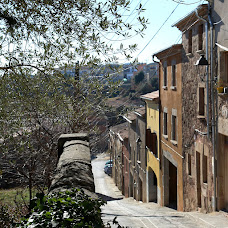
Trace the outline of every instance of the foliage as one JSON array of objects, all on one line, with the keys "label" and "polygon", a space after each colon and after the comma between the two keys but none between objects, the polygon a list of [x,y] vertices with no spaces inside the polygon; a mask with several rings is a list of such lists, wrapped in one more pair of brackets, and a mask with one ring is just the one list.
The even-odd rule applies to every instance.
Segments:
[{"label": "foliage", "polygon": [[32,224],[38,227],[100,227],[104,227],[103,223],[101,219],[101,211],[100,206],[104,205],[104,202],[98,199],[92,199],[81,190],[79,189],[71,189],[73,190],[63,192],[55,193],[49,195],[39,194],[33,199],[31,203],[32,213],[28,215],[29,218],[25,219],[21,222],[20,226],[27,227]]},{"label": "foliage", "polygon": [[134,79],[136,84],[138,84],[144,80],[144,73],[145,72],[141,71],[136,75],[135,75]]},{"label": "foliage", "polygon": [[[142,35],[148,21],[140,15],[143,10],[140,3],[136,11],[139,24],[135,27],[124,21],[122,15],[123,11],[130,9],[130,1],[124,0],[99,1],[93,0],[55,0],[33,0],[2,0],[0,7],[0,97],[0,123],[1,146],[0,157],[1,175],[8,185],[12,184],[25,185],[29,186],[31,199],[31,189],[37,185],[41,190],[50,185],[53,170],[56,165],[57,151],[57,141],[60,134],[76,132],[88,132],[95,135],[98,131],[100,121],[105,115],[105,99],[119,87],[119,82],[114,80],[107,72],[102,78],[96,77],[96,72],[100,71],[101,62],[109,63],[117,60],[117,55],[122,54],[128,58],[133,50],[137,49],[135,44],[125,47],[121,44],[119,49],[114,54],[114,48],[104,40],[114,34],[126,39],[138,34]],[[78,76],[78,70],[74,67],[79,60],[81,71],[86,70],[85,74]]]},{"label": "foliage", "polygon": [[154,77],[151,79],[151,83],[150,83],[152,87],[152,91],[155,91],[159,89],[159,83],[158,85],[159,81],[158,83],[158,77]]},{"label": "foliage", "polygon": [[12,218],[8,211],[8,207],[4,205],[0,204],[0,227],[10,227],[10,224],[12,224]]}]

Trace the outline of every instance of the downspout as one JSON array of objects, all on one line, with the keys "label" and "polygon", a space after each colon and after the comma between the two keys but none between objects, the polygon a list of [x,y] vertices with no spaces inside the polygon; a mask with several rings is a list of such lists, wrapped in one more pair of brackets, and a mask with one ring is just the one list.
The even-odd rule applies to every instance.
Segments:
[{"label": "downspout", "polygon": [[[207,102],[206,110],[207,120],[207,136],[209,140],[210,137],[210,133],[209,116],[209,72],[208,68],[210,67],[206,66],[206,86]],[[198,13],[197,8],[195,11],[196,15],[198,18],[200,20],[204,22],[205,22],[206,41],[206,58],[208,61],[208,24],[207,20],[199,16]]]},{"label": "downspout", "polygon": [[[155,55],[152,55],[152,58],[153,62],[159,63],[158,64],[159,67],[158,72],[159,73],[158,76],[159,94],[159,100],[158,104],[159,110],[159,162],[160,160],[159,164],[160,168],[159,166],[159,172],[162,173],[160,172],[162,168],[161,165],[161,159],[162,161],[161,152],[161,129],[162,131],[161,126],[161,120],[160,116],[161,114],[161,110],[160,93],[160,72],[161,62],[154,59]],[[160,188],[160,192],[159,199],[160,197],[160,202],[158,202],[161,206],[163,200],[164,203],[164,195],[162,195],[161,190]],[[159,179],[160,184],[159,188],[163,186],[164,182],[162,177],[160,174],[160,181]]]},{"label": "downspout", "polygon": [[157,61],[154,59],[155,55],[152,55],[152,61],[156,63],[158,63],[159,68],[158,72],[159,72],[158,78],[159,92],[159,102],[158,106],[159,108],[159,159],[161,162],[161,155],[160,151],[161,149],[160,140],[161,142],[160,138],[161,140],[161,128],[160,130],[161,123],[160,119],[161,109],[160,94],[160,61]]},{"label": "downspout", "polygon": [[[216,173],[215,154],[215,118],[214,101],[214,97],[213,78],[213,24],[211,19],[210,10],[210,3],[208,3],[208,17],[210,25],[210,62],[211,78],[210,82],[211,86],[211,92],[212,112],[212,136],[213,156],[213,161],[212,159],[213,165],[213,171],[214,187],[213,206],[213,211],[216,211],[216,185]],[[206,68],[206,79],[207,103],[207,135],[209,140],[210,140],[210,136],[209,117],[209,78],[208,65]],[[206,58],[208,61],[208,24],[207,20],[204,19],[199,16],[198,13],[197,9],[194,11],[196,12],[196,16],[201,20],[205,22],[206,38]]]},{"label": "downspout", "polygon": [[214,189],[214,198],[213,207],[213,211],[216,211],[217,207],[216,192],[216,182],[217,178],[216,167],[216,147],[215,128],[215,116],[214,97],[214,88],[213,81],[214,83],[213,65],[213,25],[211,17],[211,8],[210,3],[208,3],[208,7],[209,9],[208,13],[208,17],[210,25],[210,47],[211,45],[210,52],[211,50],[210,56],[210,60],[211,66],[210,64],[211,76],[211,93],[212,111],[212,138],[213,156],[213,163]]}]

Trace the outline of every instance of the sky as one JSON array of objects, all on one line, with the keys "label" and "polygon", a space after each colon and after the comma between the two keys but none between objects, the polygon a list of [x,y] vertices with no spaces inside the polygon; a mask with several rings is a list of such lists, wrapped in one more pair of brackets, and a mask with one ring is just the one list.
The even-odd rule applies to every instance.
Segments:
[{"label": "sky", "polygon": [[[178,4],[179,0],[131,0],[131,10],[141,3],[144,9],[146,9],[143,15],[149,19],[149,24],[146,29],[144,39],[139,36],[133,38],[129,40],[123,41],[122,40],[123,44],[135,43],[138,44],[138,49],[133,55],[135,59],[137,57],[139,62],[151,63],[153,54],[170,46],[176,43],[181,43],[181,32],[175,27],[171,26],[191,12],[196,9],[198,5],[203,4],[207,4],[207,0],[183,0]],[[127,22],[131,22],[131,20],[134,25],[135,20],[132,19],[136,18],[134,14],[130,16],[125,16]],[[113,45],[118,45],[119,41],[115,41]],[[127,15],[127,11],[123,13]],[[117,37],[112,39],[119,39]]]}]

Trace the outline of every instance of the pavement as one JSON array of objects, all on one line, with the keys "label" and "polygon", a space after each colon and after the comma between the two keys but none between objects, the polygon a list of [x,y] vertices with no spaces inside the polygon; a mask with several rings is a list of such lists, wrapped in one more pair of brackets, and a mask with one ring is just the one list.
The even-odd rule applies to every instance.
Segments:
[{"label": "pavement", "polygon": [[220,211],[219,212],[215,212],[206,214],[198,212],[185,212],[188,216],[194,219],[198,222],[206,227],[211,228],[228,228],[228,218],[227,213]]},{"label": "pavement", "polygon": [[[122,221],[126,228],[127,227],[168,227],[166,228],[175,227],[187,227],[194,228],[192,227],[209,228],[228,228],[228,214],[222,211],[205,214],[205,213],[195,211],[193,212],[180,212],[170,208],[166,207],[162,207],[157,204],[152,202],[148,203],[144,203],[136,201],[131,197],[126,199],[121,193],[115,184],[112,178],[107,175],[103,177],[103,173],[99,173],[101,176],[96,179],[102,182],[104,178],[104,185],[100,183],[98,185],[101,192],[107,197],[113,197],[108,201],[108,205],[102,210],[106,216],[105,221],[108,221],[113,215],[117,215],[120,226]],[[97,158],[101,161],[110,159],[104,154]],[[100,163],[93,167],[93,169],[97,169],[104,164],[96,161]],[[139,219],[142,225],[136,225]],[[93,164],[96,165],[96,162]]]}]

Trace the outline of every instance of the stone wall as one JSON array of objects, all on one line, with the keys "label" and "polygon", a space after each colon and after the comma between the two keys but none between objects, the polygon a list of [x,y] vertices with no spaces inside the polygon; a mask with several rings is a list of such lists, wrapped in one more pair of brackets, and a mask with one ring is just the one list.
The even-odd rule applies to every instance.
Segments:
[{"label": "stone wall", "polygon": [[56,170],[56,172],[50,187],[49,192],[53,192],[64,191],[64,190],[77,187],[83,189],[88,196],[96,197],[95,193],[95,189],[93,176],[91,162],[90,154],[89,139],[87,134],[78,133],[76,134],[64,134],[60,136],[58,143],[58,154],[59,158]]},{"label": "stone wall", "polygon": [[[206,107],[207,103],[206,84],[206,66],[195,66],[196,61],[200,58],[200,54],[206,53],[205,27],[203,27],[203,43],[202,50],[199,50],[198,41],[199,28],[202,23],[201,21],[191,26],[192,36],[192,52],[188,53],[189,30],[183,33],[182,40],[183,49],[182,54],[182,116],[183,145],[184,163],[183,167],[184,173],[184,210],[186,211],[199,210],[203,212],[212,212],[213,183],[212,162],[212,146],[210,140],[207,139],[207,118]],[[199,87],[204,87],[204,101],[205,103],[204,114],[202,117],[199,112],[199,99],[202,94],[199,94]],[[209,120],[211,120],[211,102],[210,85],[209,88]],[[208,44],[210,44],[210,30],[209,32],[208,39]],[[209,81],[211,76],[210,69],[209,69]],[[205,182],[204,173],[205,172],[207,177]],[[209,125],[211,131],[211,121],[209,121]],[[210,55],[210,45],[208,48]]]}]

